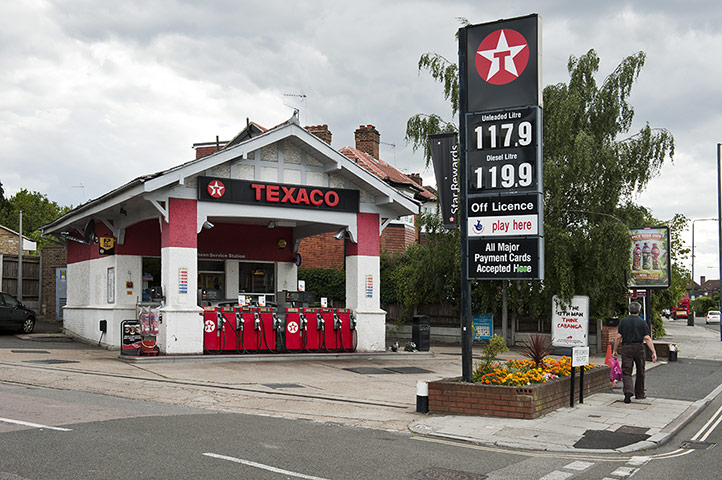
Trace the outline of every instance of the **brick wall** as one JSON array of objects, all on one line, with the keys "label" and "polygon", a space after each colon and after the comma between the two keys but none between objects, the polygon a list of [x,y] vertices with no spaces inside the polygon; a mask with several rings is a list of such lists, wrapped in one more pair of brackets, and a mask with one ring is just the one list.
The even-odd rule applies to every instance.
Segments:
[{"label": "brick wall", "polygon": [[[434,413],[489,416],[528,419],[536,418],[563,406],[569,405],[570,389],[570,377],[563,377],[544,384],[537,384],[521,387],[513,387],[477,384],[461,382],[459,378],[446,379],[429,383],[429,412]],[[586,372],[584,376],[584,396],[601,391],[610,390],[609,368],[604,365]],[[579,397],[579,373],[575,379],[575,404]]]},{"label": "brick wall", "polygon": [[382,233],[380,241],[381,241],[381,251],[392,253],[404,253],[408,246],[416,241],[416,233],[414,227],[397,224],[391,224],[386,227]]},{"label": "brick wall", "polygon": [[[0,254],[17,255],[18,253],[18,235],[3,229],[0,229]],[[29,250],[24,250],[22,255],[27,255],[31,253]]]},{"label": "brick wall", "polygon": [[301,268],[324,268],[342,270],[344,263],[345,256],[344,249],[344,240],[337,240],[333,237],[333,233],[326,233],[304,238],[300,243],[299,252],[302,258]]},{"label": "brick wall", "polygon": [[55,290],[56,284],[56,268],[67,267],[67,252],[66,247],[60,246],[44,246],[41,251],[42,270],[41,275],[42,302],[39,314],[44,318],[52,321],[56,320],[56,294]]}]

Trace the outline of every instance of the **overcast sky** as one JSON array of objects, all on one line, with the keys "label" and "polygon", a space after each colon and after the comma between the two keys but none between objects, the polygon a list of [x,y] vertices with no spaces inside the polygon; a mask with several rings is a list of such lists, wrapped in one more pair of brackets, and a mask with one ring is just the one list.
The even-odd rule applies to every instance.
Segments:
[{"label": "overcast sky", "polygon": [[[662,220],[681,212],[690,218],[717,217],[716,142],[722,142],[721,90],[722,4],[715,1],[597,2],[563,1],[375,1],[175,1],[127,0],[116,2],[84,0],[0,2],[0,72],[0,144],[2,149],[0,179],[8,196],[23,188],[42,192],[62,205],[75,205],[98,196],[138,176],[159,171],[193,158],[192,144],[216,139],[228,140],[244,127],[247,118],[269,128],[288,119],[297,106],[303,125],[328,123],[335,148],[353,144],[353,132],[360,124],[374,124],[381,134],[381,157],[406,172],[420,172],[433,184],[433,174],[404,141],[405,122],[414,113],[439,113],[452,120],[438,84],[416,70],[419,55],[436,51],[454,62],[457,57],[456,33],[460,16],[475,24],[538,12],[542,16],[543,84],[567,82],[566,60],[595,48],[601,58],[599,82],[626,56],[643,49],[648,59],[630,98],[636,113],[633,131],[646,124],[669,129],[677,139],[674,163],[667,164],[638,200]],[[695,277],[719,278],[716,222],[704,221],[695,224]]]}]

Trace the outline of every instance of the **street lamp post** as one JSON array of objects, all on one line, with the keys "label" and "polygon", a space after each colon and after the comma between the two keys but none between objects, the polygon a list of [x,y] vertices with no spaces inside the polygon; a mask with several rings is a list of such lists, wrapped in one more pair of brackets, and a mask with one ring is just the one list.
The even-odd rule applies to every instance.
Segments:
[{"label": "street lamp post", "polygon": [[[718,177],[717,179],[718,193],[717,197],[718,201],[718,218],[722,218],[722,167],[721,163],[722,151],[722,143],[717,143],[717,173]],[[722,312],[722,220],[718,224],[718,245],[719,255],[718,255],[720,279],[720,296],[719,300],[720,304],[720,309]],[[720,323],[720,339],[722,342],[722,320]]]},{"label": "street lamp post", "polygon": [[695,222],[702,221],[717,221],[717,218],[705,218],[701,219],[692,219],[692,244],[691,251],[692,261],[691,272],[692,282],[694,283],[695,280],[694,269],[695,253],[694,255],[695,243],[695,235],[694,230]]}]

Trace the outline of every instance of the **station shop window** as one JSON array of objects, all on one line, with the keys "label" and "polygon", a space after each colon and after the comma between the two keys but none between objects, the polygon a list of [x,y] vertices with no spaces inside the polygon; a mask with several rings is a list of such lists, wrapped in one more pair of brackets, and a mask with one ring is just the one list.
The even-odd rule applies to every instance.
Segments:
[{"label": "station shop window", "polygon": [[144,303],[157,301],[162,296],[161,289],[161,259],[158,257],[142,257],[142,301]]},{"label": "station shop window", "polygon": [[221,261],[198,260],[198,279],[199,301],[206,302],[223,299],[225,295],[225,263]]},{"label": "station shop window", "polygon": [[275,263],[253,262],[239,262],[239,293],[243,293],[250,296],[265,295],[271,302],[275,297]]}]

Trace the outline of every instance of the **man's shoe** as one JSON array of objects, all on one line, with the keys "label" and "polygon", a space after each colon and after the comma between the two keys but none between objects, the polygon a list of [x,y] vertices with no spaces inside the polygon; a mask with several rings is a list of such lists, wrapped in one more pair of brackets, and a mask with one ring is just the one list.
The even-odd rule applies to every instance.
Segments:
[{"label": "man's shoe", "polygon": [[624,403],[628,404],[632,402],[631,401],[632,393],[625,393]]},{"label": "man's shoe", "polygon": [[642,395],[640,396],[635,396],[635,399],[646,399],[646,395]]}]

